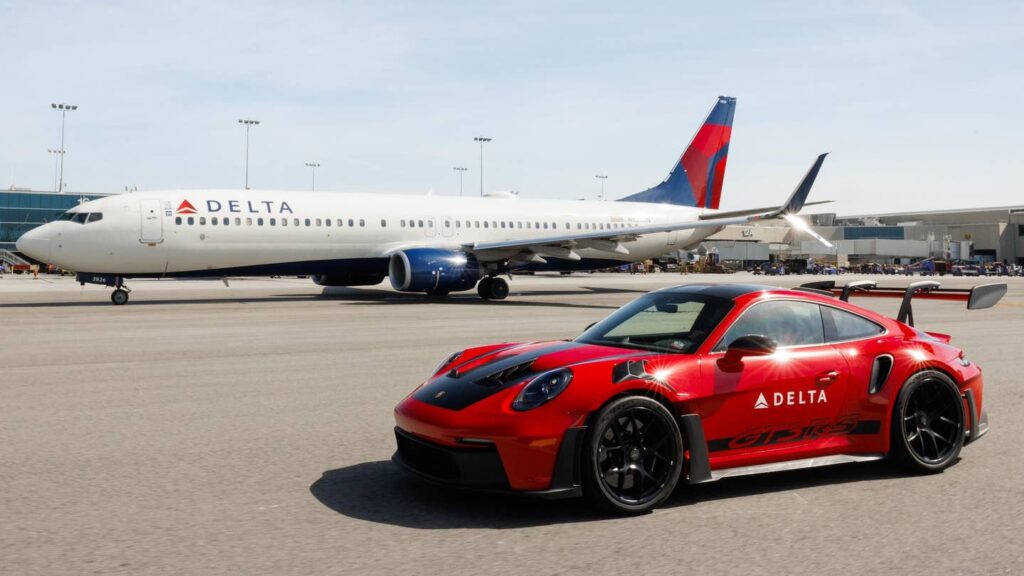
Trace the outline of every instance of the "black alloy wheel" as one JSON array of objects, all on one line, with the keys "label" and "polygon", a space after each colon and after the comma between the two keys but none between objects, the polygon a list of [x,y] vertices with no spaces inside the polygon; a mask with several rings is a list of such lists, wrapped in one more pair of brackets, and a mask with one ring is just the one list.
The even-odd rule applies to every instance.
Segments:
[{"label": "black alloy wheel", "polygon": [[959,389],[949,377],[939,371],[929,370],[914,375],[901,389],[894,412],[891,433],[892,455],[895,460],[916,471],[937,473],[955,462],[963,445],[965,430],[965,415],[964,404]]},{"label": "black alloy wheel", "polygon": [[598,414],[589,433],[589,440],[585,456],[585,495],[595,504],[610,511],[626,514],[646,513],[666,499],[673,491],[681,475],[683,464],[683,443],[681,433],[674,417],[661,403],[648,397],[634,396],[619,399],[605,406]]}]

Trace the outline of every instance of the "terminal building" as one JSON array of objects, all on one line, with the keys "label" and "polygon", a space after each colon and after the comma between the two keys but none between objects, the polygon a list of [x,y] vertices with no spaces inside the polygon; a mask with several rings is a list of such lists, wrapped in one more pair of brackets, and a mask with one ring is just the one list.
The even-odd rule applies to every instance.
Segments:
[{"label": "terminal building", "polygon": [[42,224],[58,219],[61,214],[83,202],[102,197],[104,194],[61,193],[18,189],[0,190],[0,260],[9,264],[23,263],[15,252],[15,241],[25,232]]},{"label": "terminal building", "polygon": [[926,259],[1024,265],[1024,205],[1004,207],[849,216],[822,214],[804,216],[814,231],[836,246],[831,249],[804,232],[794,229],[782,222],[767,222],[756,225],[729,226],[703,243],[703,250],[717,252],[720,261],[736,261],[750,264],[777,259],[810,259],[842,266],[872,263],[885,264],[907,264]]}]

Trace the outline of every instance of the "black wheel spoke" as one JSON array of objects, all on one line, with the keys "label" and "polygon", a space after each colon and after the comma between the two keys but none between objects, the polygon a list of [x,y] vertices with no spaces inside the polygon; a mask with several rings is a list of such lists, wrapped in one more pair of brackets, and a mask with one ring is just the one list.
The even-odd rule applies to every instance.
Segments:
[{"label": "black wheel spoke", "polygon": [[651,455],[654,459],[662,461],[667,465],[672,466],[673,460],[659,453],[652,453]]}]

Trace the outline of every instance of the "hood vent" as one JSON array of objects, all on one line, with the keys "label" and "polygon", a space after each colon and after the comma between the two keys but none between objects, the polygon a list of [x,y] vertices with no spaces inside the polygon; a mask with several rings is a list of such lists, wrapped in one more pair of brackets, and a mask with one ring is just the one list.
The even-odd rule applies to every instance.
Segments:
[{"label": "hood vent", "polygon": [[526,362],[504,369],[479,379],[475,381],[475,384],[486,387],[503,386],[509,383],[523,378],[531,374],[531,370],[534,360]]}]

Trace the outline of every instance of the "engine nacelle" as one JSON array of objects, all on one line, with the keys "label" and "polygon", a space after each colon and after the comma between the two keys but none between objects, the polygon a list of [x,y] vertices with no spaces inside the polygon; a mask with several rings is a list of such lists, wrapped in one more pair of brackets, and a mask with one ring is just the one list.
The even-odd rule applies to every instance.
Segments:
[{"label": "engine nacelle", "polygon": [[317,285],[335,287],[376,285],[383,281],[385,274],[373,272],[353,272],[349,273],[320,274],[311,276],[312,281]]},{"label": "engine nacelle", "polygon": [[405,292],[418,292],[443,293],[468,290],[473,288],[481,277],[479,266],[473,257],[465,253],[433,248],[414,248],[394,253],[389,260],[389,276],[392,286],[397,290]]}]

